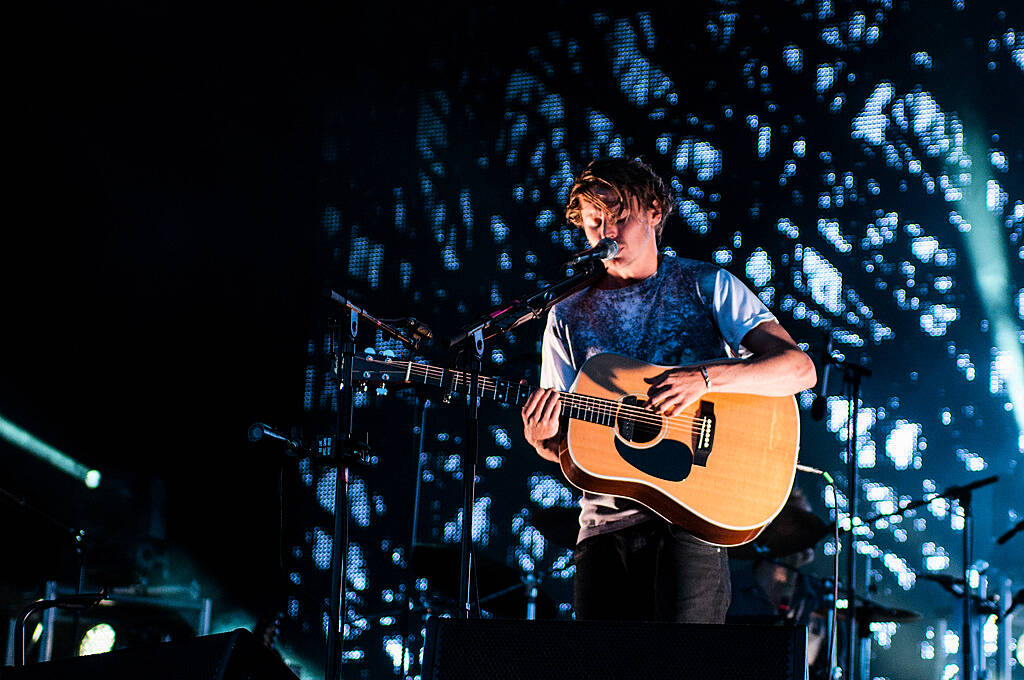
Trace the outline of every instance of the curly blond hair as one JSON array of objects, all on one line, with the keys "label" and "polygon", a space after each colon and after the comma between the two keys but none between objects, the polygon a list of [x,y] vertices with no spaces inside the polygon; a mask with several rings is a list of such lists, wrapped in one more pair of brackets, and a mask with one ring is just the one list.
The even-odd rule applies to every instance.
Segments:
[{"label": "curly blond hair", "polygon": [[[630,197],[636,198],[641,209],[661,208],[661,221],[655,227],[657,239],[660,244],[663,227],[675,204],[671,193],[663,181],[650,166],[638,159],[604,158],[591,161],[576,179],[569,195],[565,210],[565,216],[568,222],[582,228],[582,203],[590,203],[616,220],[628,218],[630,210]],[[602,189],[611,193],[613,198],[604,198],[597,192]]]}]

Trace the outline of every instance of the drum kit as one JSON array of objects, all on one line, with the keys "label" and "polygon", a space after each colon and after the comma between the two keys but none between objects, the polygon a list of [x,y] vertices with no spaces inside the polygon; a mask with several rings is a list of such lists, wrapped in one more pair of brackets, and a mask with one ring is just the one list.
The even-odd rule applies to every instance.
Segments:
[{"label": "drum kit", "polygon": [[[790,501],[756,541],[729,550],[733,576],[733,601],[729,617],[729,622],[786,625],[806,625],[808,632],[808,663],[812,671],[811,677],[828,677],[829,666],[827,645],[834,611],[839,623],[848,623],[849,608],[837,609],[832,608],[833,581],[807,572],[803,567],[814,559],[814,547],[834,530],[834,525],[828,524],[810,510]],[[866,660],[872,624],[913,622],[922,619],[920,612],[892,607],[864,597],[859,597],[854,612],[861,657]]]}]

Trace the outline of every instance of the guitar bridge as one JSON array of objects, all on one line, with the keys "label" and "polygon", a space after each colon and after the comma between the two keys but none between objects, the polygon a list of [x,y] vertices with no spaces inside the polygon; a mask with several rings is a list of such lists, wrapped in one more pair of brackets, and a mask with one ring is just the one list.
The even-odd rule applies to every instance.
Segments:
[{"label": "guitar bridge", "polygon": [[699,411],[694,430],[692,445],[694,464],[706,467],[708,457],[713,447],[715,426],[716,421],[714,411],[714,406],[712,402],[701,401]]}]

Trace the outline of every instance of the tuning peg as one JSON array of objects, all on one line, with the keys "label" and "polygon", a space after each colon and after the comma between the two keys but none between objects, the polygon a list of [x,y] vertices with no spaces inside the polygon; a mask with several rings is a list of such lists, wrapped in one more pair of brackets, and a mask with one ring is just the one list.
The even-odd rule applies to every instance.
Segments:
[{"label": "tuning peg", "polygon": [[388,390],[385,386],[381,385],[376,388],[376,394],[379,396],[387,396],[388,392]]},{"label": "tuning peg", "polygon": [[389,359],[392,359],[396,357],[396,354],[394,350],[390,349],[385,349],[381,354],[385,357]]},{"label": "tuning peg", "polygon": [[364,355],[365,354],[370,355],[376,355],[377,353],[375,348],[373,347],[368,347],[363,350]]}]

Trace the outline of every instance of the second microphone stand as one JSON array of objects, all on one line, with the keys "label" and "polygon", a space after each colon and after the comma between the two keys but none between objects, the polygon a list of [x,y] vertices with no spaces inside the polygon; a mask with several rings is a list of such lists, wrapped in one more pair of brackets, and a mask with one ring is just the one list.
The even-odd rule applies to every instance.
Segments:
[{"label": "second microphone stand", "polygon": [[412,349],[417,349],[417,342],[406,337],[393,327],[371,315],[334,291],[324,290],[324,297],[345,307],[345,314],[333,324],[333,340],[337,378],[337,431],[332,443],[332,456],[335,466],[334,524],[331,557],[331,592],[328,615],[327,659],[325,669],[326,680],[340,679],[343,658],[344,628],[347,609],[347,561],[350,543],[348,515],[348,483],[350,466],[366,462],[367,446],[353,438],[354,378],[353,372],[356,339],[361,317]]},{"label": "second microphone stand", "polygon": [[527,321],[539,318],[556,303],[596,280],[604,271],[603,267],[595,262],[588,262],[578,271],[568,270],[566,278],[544,288],[525,300],[516,300],[486,314],[467,326],[451,341],[450,346],[462,348],[469,388],[467,398],[465,437],[466,451],[462,461],[463,493],[460,574],[460,597],[458,605],[458,617],[470,618],[470,590],[473,516],[475,497],[475,484],[479,445],[479,386],[483,362],[485,340],[507,333]]},{"label": "second microphone stand", "polygon": [[834,365],[843,371],[844,390],[848,403],[847,428],[847,446],[848,482],[847,493],[850,524],[846,548],[847,554],[847,600],[849,627],[846,654],[846,678],[854,678],[856,651],[858,647],[858,633],[855,619],[856,615],[857,590],[856,565],[856,544],[854,520],[857,516],[859,492],[858,443],[858,417],[861,381],[862,377],[870,377],[872,373],[870,369],[860,364],[844,360],[832,355],[829,350],[827,358],[826,370]]},{"label": "second microphone stand", "polygon": [[998,481],[998,475],[993,475],[965,485],[950,487],[928,498],[913,501],[893,512],[874,515],[863,521],[864,525],[870,526],[879,520],[897,516],[903,516],[909,511],[928,504],[939,498],[944,498],[957,501],[964,513],[964,524],[962,540],[963,572],[963,588],[961,644],[963,671],[962,677],[966,680],[975,680],[978,676],[973,633],[974,629],[972,617],[974,596],[971,592],[971,571],[973,567],[973,516],[971,508],[973,491]]}]

